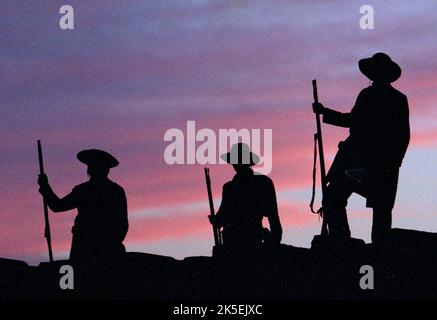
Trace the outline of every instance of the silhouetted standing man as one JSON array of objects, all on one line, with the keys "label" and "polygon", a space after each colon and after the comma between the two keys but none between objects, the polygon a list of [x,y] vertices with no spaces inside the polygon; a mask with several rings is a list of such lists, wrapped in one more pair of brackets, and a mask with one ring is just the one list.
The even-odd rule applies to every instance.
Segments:
[{"label": "silhouetted standing man", "polygon": [[[218,227],[223,227],[223,232],[224,246],[231,249],[251,248],[255,248],[265,242],[273,244],[279,244],[282,237],[282,229],[278,214],[275,190],[272,180],[268,177],[264,175],[255,174],[251,167],[259,162],[259,157],[250,151],[248,145],[243,143],[233,145],[230,152],[221,156],[223,160],[231,164],[236,172],[234,178],[223,186],[222,202],[216,216],[210,216],[211,222]],[[271,232],[267,229],[263,228],[262,221],[263,217],[267,217],[269,221]]]},{"label": "silhouetted standing man", "polygon": [[81,151],[77,155],[78,160],[84,163],[88,166],[87,170],[90,180],[75,187],[71,193],[60,199],[51,188],[46,175],[39,175],[38,182],[40,186],[40,191],[52,211],[57,212],[66,211],[77,208],[78,212],[72,231],[73,236],[70,259],[84,261],[95,258],[105,257],[126,251],[122,243],[128,231],[127,204],[125,193],[121,186],[109,180],[108,175],[111,168],[115,167],[119,164],[118,160],[107,152],[95,149]]},{"label": "silhouetted standing man", "polygon": [[408,146],[410,135],[408,102],[406,96],[390,85],[401,76],[401,69],[389,56],[383,53],[377,53],[370,58],[359,60],[359,70],[374,83],[362,90],[358,96],[355,105],[350,113],[342,113],[326,108],[321,104],[313,104],[314,112],[323,114],[323,122],[337,126],[350,128],[350,135],[346,140],[339,143],[339,150],[327,175],[328,185],[326,193],[324,197],[323,206],[329,229],[331,235],[342,238],[350,237],[350,232],[347,220],[346,211],[347,200],[354,191],[367,199],[367,207],[373,208],[373,216],[372,239],[373,243],[384,241],[391,228],[392,214],[397,188],[399,169]]}]

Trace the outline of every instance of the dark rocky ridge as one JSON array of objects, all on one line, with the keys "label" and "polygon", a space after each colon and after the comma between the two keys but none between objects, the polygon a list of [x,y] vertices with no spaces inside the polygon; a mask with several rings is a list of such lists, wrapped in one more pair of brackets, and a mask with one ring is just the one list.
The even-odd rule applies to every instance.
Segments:
[{"label": "dark rocky ridge", "polygon": [[[107,298],[126,299],[413,299],[437,297],[437,234],[410,230],[393,229],[390,242],[383,247],[376,247],[371,244],[365,245],[360,241],[354,241],[348,246],[339,246],[335,243],[315,240],[311,249],[307,249],[284,245],[264,255],[254,255],[243,258],[205,257],[190,257],[183,260],[143,253],[129,252],[110,261],[102,261],[85,266],[75,265],[75,290],[61,290],[59,286],[60,267],[70,261],[57,261],[53,264],[41,263],[38,267],[28,266],[25,262],[5,259],[0,259],[0,297],[38,299],[44,298],[65,299]],[[371,265],[374,270],[374,290],[362,290],[358,284],[362,275],[359,271],[362,265]]]}]

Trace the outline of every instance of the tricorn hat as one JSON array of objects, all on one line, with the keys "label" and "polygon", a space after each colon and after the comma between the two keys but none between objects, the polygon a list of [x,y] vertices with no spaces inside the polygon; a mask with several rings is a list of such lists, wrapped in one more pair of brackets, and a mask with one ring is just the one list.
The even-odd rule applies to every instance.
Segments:
[{"label": "tricorn hat", "polygon": [[252,166],[258,164],[260,160],[259,156],[251,152],[248,145],[245,143],[237,143],[232,146],[231,151],[220,156],[223,160],[230,164],[246,164]]},{"label": "tricorn hat", "polygon": [[113,156],[107,152],[102,150],[94,149],[81,150],[77,155],[77,159],[81,162],[89,166],[89,165],[103,167],[111,168],[115,167],[119,165],[119,161]]},{"label": "tricorn hat", "polygon": [[373,55],[372,57],[360,60],[358,64],[361,72],[372,81],[379,80],[385,80],[391,83],[397,80],[401,75],[401,69],[387,54],[379,52]]}]

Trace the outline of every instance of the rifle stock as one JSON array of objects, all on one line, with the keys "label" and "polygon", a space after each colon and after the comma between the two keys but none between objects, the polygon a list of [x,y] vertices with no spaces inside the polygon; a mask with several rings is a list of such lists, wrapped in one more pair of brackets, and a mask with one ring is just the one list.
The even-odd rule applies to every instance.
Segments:
[{"label": "rifle stock", "polygon": [[[51,235],[50,228],[48,210],[48,206],[43,196],[43,206],[44,212],[45,228],[44,235],[47,241],[48,248],[49,254],[49,261],[53,263],[53,255],[51,241]],[[44,174],[44,168],[42,151],[41,142],[39,139],[37,142],[39,164],[40,174]]]}]

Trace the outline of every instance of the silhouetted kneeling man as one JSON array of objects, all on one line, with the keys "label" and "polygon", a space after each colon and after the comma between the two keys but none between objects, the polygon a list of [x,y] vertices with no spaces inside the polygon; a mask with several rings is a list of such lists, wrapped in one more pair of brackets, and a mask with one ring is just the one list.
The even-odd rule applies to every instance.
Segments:
[{"label": "silhouetted kneeling man", "polygon": [[[241,143],[233,145],[230,152],[221,156],[223,160],[231,164],[236,172],[234,178],[223,186],[222,202],[216,216],[210,216],[211,222],[218,227],[223,227],[223,240],[225,248],[233,249],[250,248],[255,248],[261,245],[263,242],[273,244],[279,244],[282,237],[282,229],[278,214],[275,190],[272,180],[268,177],[264,175],[255,174],[251,167],[259,162],[259,157],[251,152],[247,144]],[[262,221],[263,217],[267,217],[269,221],[271,232],[267,229],[263,228]]]},{"label": "silhouetted kneeling man", "polygon": [[392,211],[395,201],[398,179],[399,169],[408,146],[410,137],[408,104],[406,96],[392,87],[390,83],[395,81],[401,76],[401,69],[389,56],[383,53],[377,53],[370,58],[359,60],[359,70],[372,81],[372,85],[362,90],[358,96],[355,105],[350,113],[342,113],[326,108],[321,104],[313,104],[314,112],[323,114],[323,122],[337,126],[350,128],[350,136],[344,141],[340,142],[337,154],[327,176],[328,186],[324,197],[323,206],[330,234],[339,237],[350,237],[350,232],[347,220],[346,211],[347,200],[354,191],[367,198],[367,207],[373,208],[372,242],[383,242],[391,228]]},{"label": "silhouetted kneeling man", "polygon": [[71,193],[60,199],[51,188],[46,175],[39,175],[38,182],[40,186],[40,191],[52,211],[57,212],[65,211],[77,208],[78,212],[72,231],[73,237],[70,255],[71,260],[89,261],[89,259],[106,257],[126,251],[122,243],[128,231],[127,204],[125,193],[121,186],[109,180],[108,175],[111,168],[115,167],[119,164],[118,160],[107,152],[95,149],[81,151],[77,155],[77,159],[88,166],[87,170],[90,180],[74,187]]}]

